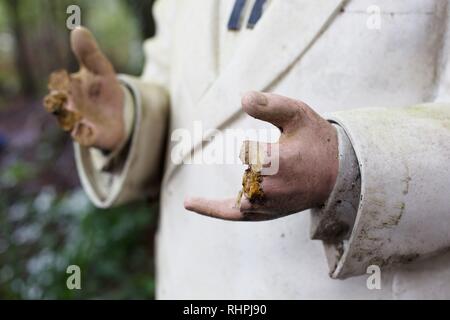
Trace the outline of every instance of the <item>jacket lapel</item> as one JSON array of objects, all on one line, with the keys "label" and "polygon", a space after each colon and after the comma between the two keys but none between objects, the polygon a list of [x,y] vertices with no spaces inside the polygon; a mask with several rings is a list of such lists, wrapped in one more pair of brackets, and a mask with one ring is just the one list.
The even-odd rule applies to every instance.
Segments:
[{"label": "jacket lapel", "polygon": [[[201,99],[195,111],[192,121],[201,121],[205,129],[221,129],[241,111],[240,101],[242,93],[250,90],[267,91],[283,74],[288,68],[303,56],[330,24],[341,8],[349,0],[299,0],[293,1],[275,0],[267,10],[252,32],[248,34],[248,39],[236,51],[230,62]],[[193,139],[192,149],[184,154],[182,158],[186,158],[202,146],[209,138],[191,135]],[[165,177],[165,181],[169,180],[177,166],[173,162],[169,161]]]}]

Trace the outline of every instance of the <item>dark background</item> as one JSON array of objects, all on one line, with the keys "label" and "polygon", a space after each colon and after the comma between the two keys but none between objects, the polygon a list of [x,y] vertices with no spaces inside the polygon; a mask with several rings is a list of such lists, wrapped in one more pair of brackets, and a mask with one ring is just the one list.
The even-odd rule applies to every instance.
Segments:
[{"label": "dark background", "polygon": [[[0,299],[53,299],[154,298],[153,238],[156,226],[155,205],[143,202],[109,210],[100,210],[93,207],[80,187],[75,166],[70,138],[57,127],[55,120],[44,111],[42,104],[49,74],[56,69],[65,68],[73,72],[78,67],[69,47],[69,31],[66,27],[67,6],[75,4],[81,7],[81,23],[91,29],[118,72],[139,75],[143,65],[142,41],[154,34],[154,24],[151,12],[153,0],[0,0]],[[68,290],[66,286],[66,267],[74,264],[81,268],[81,290]]]}]

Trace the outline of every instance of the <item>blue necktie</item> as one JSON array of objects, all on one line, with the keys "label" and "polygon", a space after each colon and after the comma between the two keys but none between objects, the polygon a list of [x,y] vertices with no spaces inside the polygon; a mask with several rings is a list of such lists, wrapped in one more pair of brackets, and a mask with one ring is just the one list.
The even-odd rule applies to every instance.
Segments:
[{"label": "blue necktie", "polygon": [[[240,30],[241,18],[242,12],[246,4],[246,0],[236,0],[228,22],[228,30]],[[262,15],[263,9],[264,3],[265,5],[266,0],[256,0],[253,7],[247,24],[247,28],[252,29],[256,24]]]},{"label": "blue necktie", "polygon": [[256,0],[251,12],[247,25],[247,28],[252,29],[254,29],[253,28],[261,17],[263,12],[263,7],[265,3],[266,0]]}]

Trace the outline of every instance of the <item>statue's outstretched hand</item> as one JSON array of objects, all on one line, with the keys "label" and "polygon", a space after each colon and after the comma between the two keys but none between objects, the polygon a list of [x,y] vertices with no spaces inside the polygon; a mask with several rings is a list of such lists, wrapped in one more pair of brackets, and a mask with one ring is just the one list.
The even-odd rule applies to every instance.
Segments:
[{"label": "statue's outstretched hand", "polygon": [[[270,122],[281,130],[281,134],[278,144],[274,146],[264,143],[259,143],[259,150],[278,150],[278,160],[279,164],[277,173],[272,175],[264,175],[264,171],[248,169],[244,175],[243,184],[243,191],[238,201],[234,198],[218,200],[199,198],[187,198],[184,205],[186,209],[208,216],[229,220],[268,220],[281,217],[323,204],[329,196],[335,183],[339,166],[337,133],[333,125],[323,118],[303,102],[278,95],[266,93],[251,92],[243,96],[242,105],[245,112],[258,119]],[[241,159],[246,157],[241,154]]]},{"label": "statue's outstretched hand", "polygon": [[74,140],[84,146],[95,147],[107,151],[111,151],[125,140],[125,129],[123,115],[124,93],[116,77],[115,71],[109,60],[101,51],[91,33],[85,27],[78,27],[71,32],[71,47],[79,63],[80,68],[78,72],[70,75],[64,70],[55,72],[50,76],[49,87],[49,94],[45,97],[44,102],[46,109],[57,117],[59,123],[64,130],[70,132]]}]

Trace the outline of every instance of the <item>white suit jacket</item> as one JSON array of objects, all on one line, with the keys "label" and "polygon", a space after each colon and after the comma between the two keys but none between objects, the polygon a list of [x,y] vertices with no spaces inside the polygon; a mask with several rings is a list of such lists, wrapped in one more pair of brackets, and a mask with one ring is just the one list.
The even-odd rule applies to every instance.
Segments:
[{"label": "white suit jacket", "polygon": [[[160,195],[160,218],[157,236],[157,298],[330,298],[334,299],[361,298],[450,298],[450,175],[450,65],[447,61],[450,38],[448,31],[448,3],[444,0],[297,0],[293,1],[273,0],[256,26],[236,48],[226,66],[220,67],[220,42],[227,24],[217,23],[218,6],[225,1],[197,0],[182,1],[162,0],[156,6],[157,36],[145,43],[147,62],[142,78],[124,77],[135,116],[129,143],[122,152],[123,156],[106,170],[100,170],[94,160],[93,151],[76,145],[76,157],[82,183],[93,202],[100,207],[108,207],[143,197]],[[302,100],[343,128],[354,150],[359,165],[360,179],[356,219],[348,238],[323,242],[310,239],[310,215],[304,212],[273,221],[253,223],[220,221],[188,212],[183,208],[183,200],[187,194],[218,198],[232,196],[238,191],[243,170],[241,165],[176,165],[171,158],[171,133],[178,127],[193,131],[193,123],[198,119],[207,129],[273,128],[270,124],[252,118],[241,111],[240,95],[247,90],[269,91]],[[217,141],[212,137],[193,137],[192,146],[182,156],[213,148]],[[381,266],[381,290],[367,288],[367,267],[371,265]],[[370,7],[375,13],[380,9],[378,23],[371,25],[372,15],[366,11]]]}]

